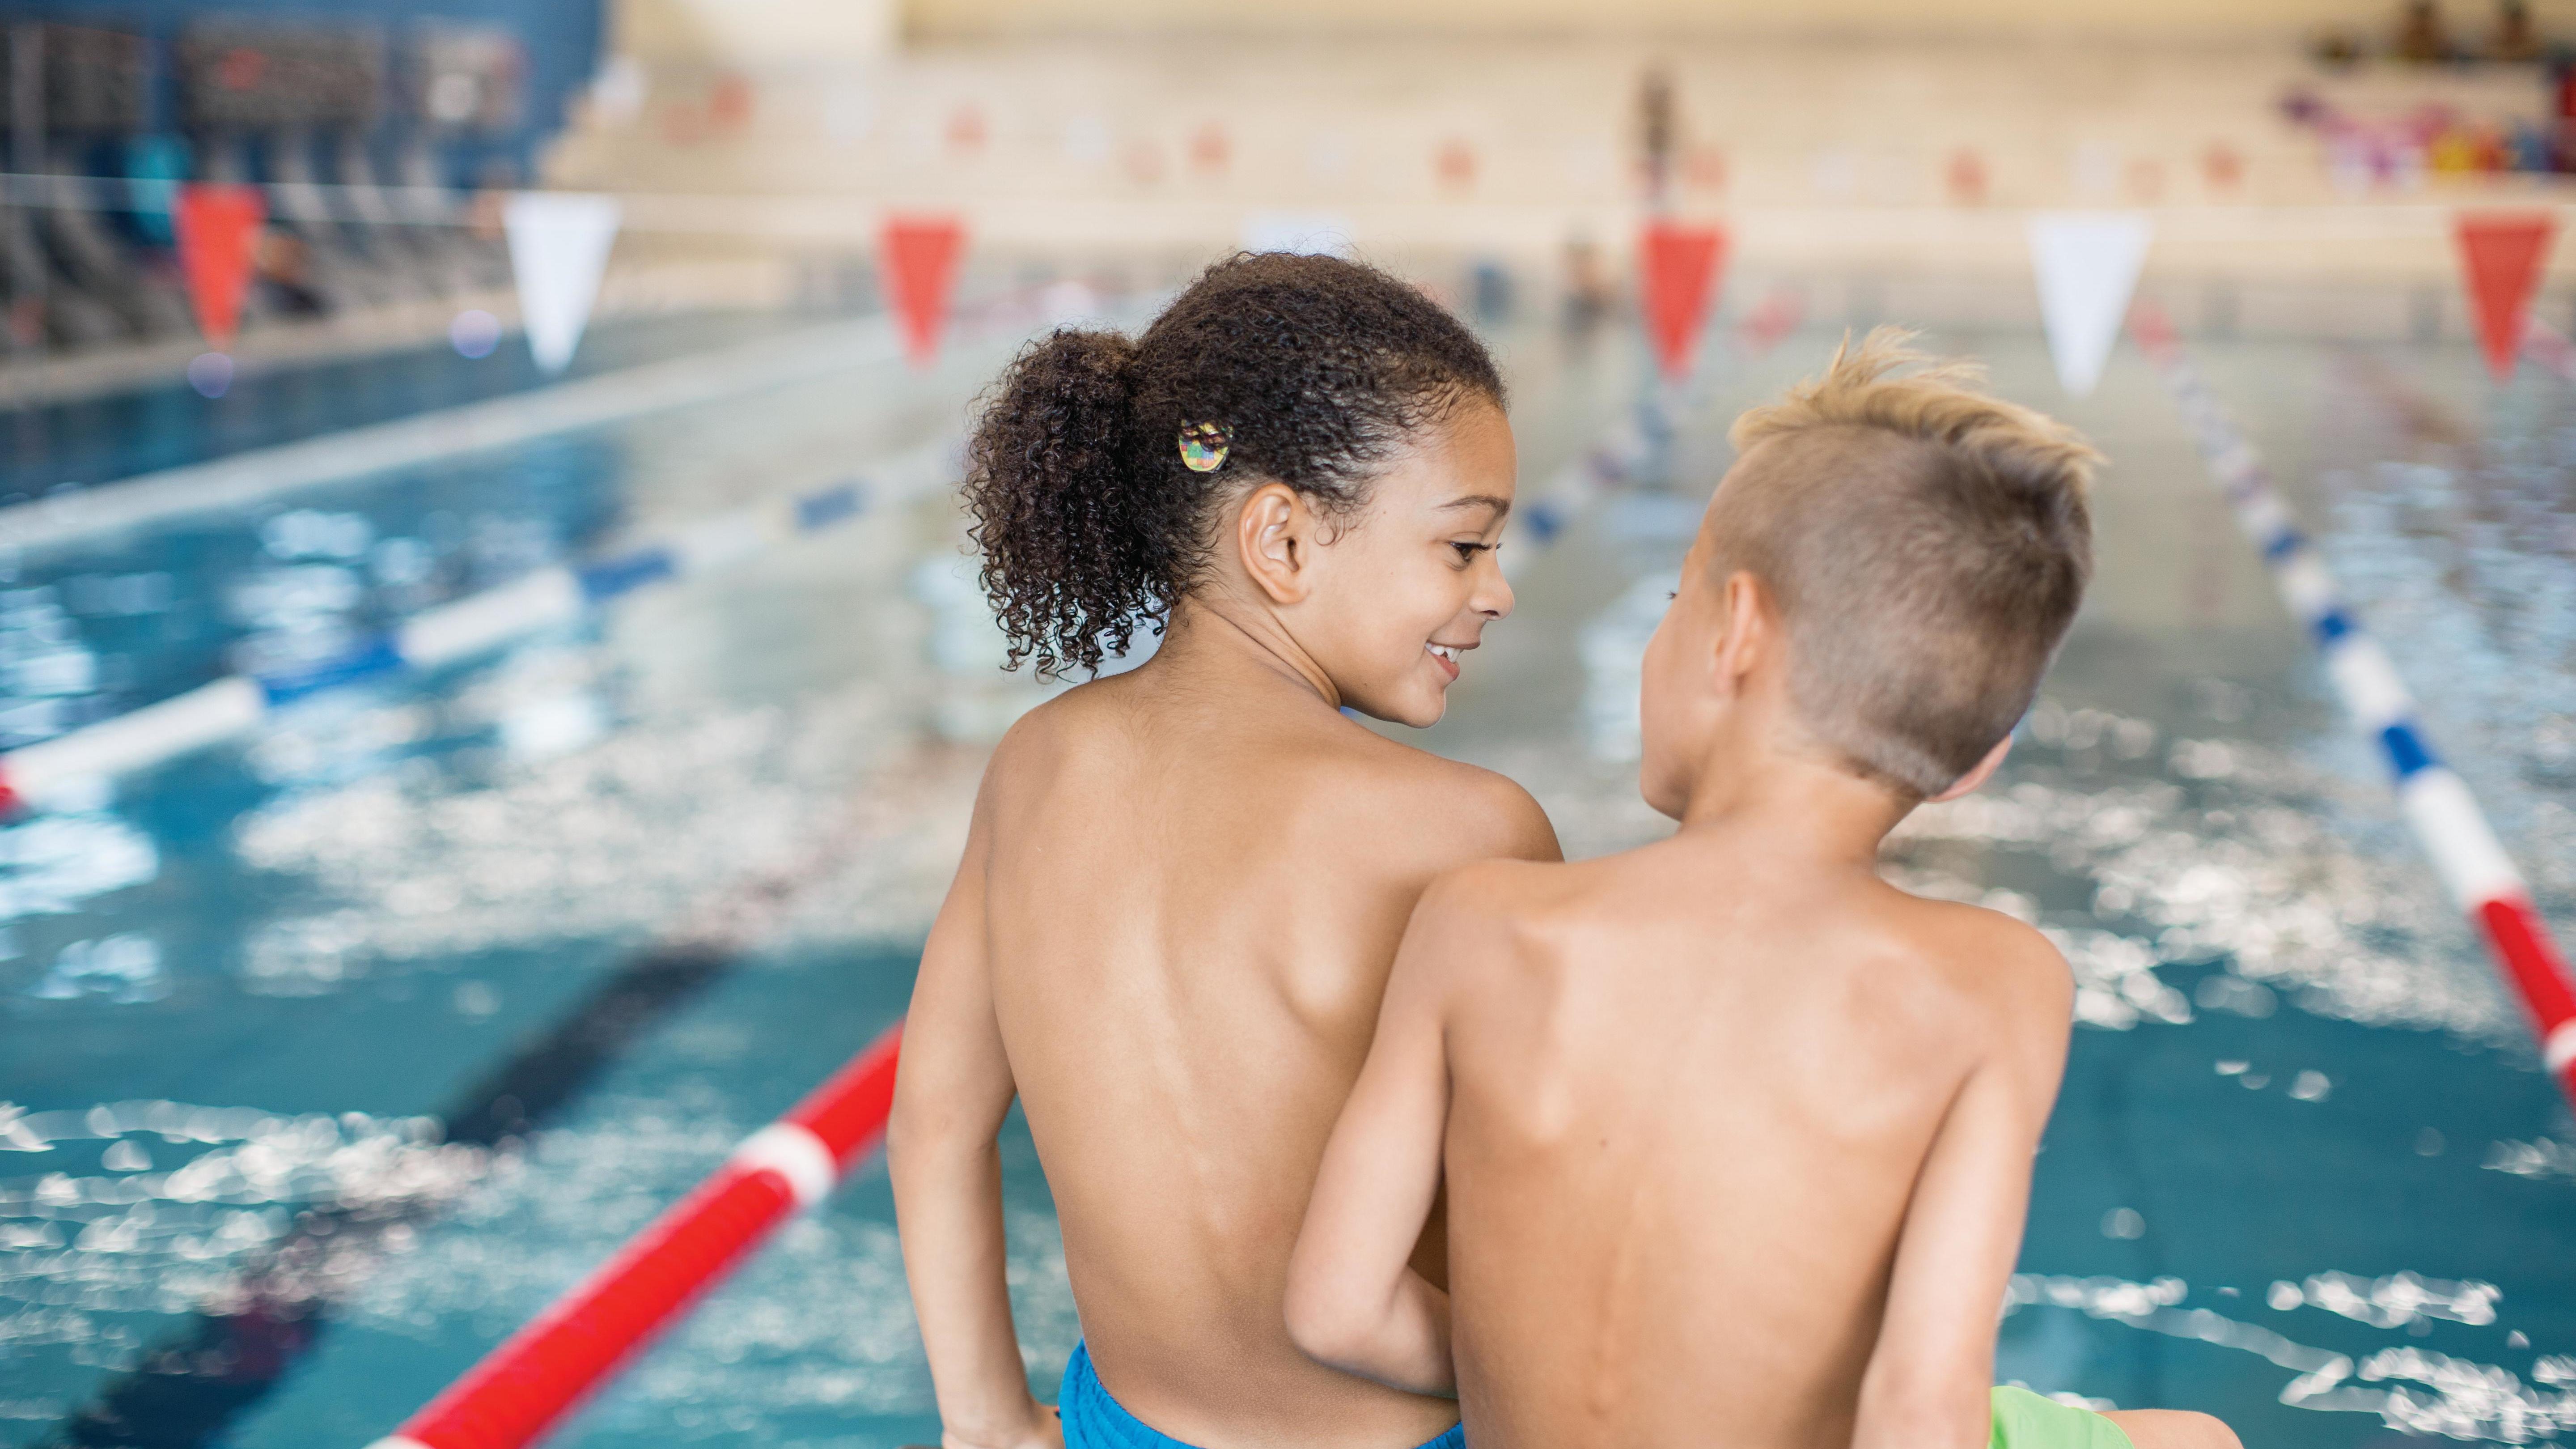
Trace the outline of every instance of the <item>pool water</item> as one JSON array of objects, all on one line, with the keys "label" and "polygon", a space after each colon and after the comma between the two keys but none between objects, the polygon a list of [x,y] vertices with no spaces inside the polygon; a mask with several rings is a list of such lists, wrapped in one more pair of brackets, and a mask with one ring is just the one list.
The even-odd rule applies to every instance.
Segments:
[{"label": "pool water", "polygon": [[[0,831],[0,1301],[0,1443],[361,1444],[386,1431],[897,1016],[991,736],[1036,690],[992,673],[951,507],[939,499],[809,538],[443,675],[315,698],[252,737]],[[2000,1342],[2004,1377],[2098,1401],[2213,1409],[2258,1444],[2356,1445],[2407,1432],[2525,1443],[2576,1424],[2576,1131],[2478,948],[2452,912],[2141,360],[2123,353],[2093,399],[2060,399],[2035,338],[1965,334],[1931,340],[1988,359],[1999,387],[2077,422],[2116,460],[2097,494],[2097,588],[2002,778],[1978,798],[1922,813],[1890,848],[1889,870],[1912,888],[2013,910],[2052,932],[2079,972],[2079,1028]],[[886,367],[310,492],[250,516],[189,520],[24,562],[0,590],[0,730],[23,742],[241,668],[324,655],[358,630],[624,536],[827,481],[942,434],[1008,349],[988,339],[921,374]],[[2535,378],[2495,391],[2464,347],[2367,354],[2247,342],[2194,347],[2297,503],[2555,918],[2576,921],[2567,461],[2576,455],[2576,396]],[[1633,795],[1634,662],[1741,407],[1820,363],[1833,339],[1819,328],[1757,360],[1721,359],[1665,487],[1607,497],[1516,573],[1519,613],[1489,636],[1425,744],[1521,778],[1578,855],[1622,848],[1664,828]],[[897,1446],[938,1431],[879,1168],[782,1235],[565,1428],[564,1445]],[[1545,478],[1606,428],[1642,385],[1632,339],[1578,346],[1536,326],[1503,333],[1528,484]],[[1013,1286],[1033,1377],[1048,1389],[1078,1334],[1043,1180],[1017,1125],[1004,1138]]]}]

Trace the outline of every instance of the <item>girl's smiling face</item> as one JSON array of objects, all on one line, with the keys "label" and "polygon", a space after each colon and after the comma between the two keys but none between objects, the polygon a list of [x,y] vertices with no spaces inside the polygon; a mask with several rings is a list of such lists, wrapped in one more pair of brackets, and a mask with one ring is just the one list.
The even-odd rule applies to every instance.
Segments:
[{"label": "girl's smiling face", "polygon": [[1356,514],[1328,525],[1312,557],[1314,586],[1291,627],[1300,644],[1332,680],[1344,704],[1377,718],[1426,728],[1445,713],[1447,689],[1460,675],[1462,657],[1479,645],[1484,626],[1509,614],[1514,599],[1495,554],[1514,495],[1517,452],[1502,408],[1482,396],[1468,396],[1396,453],[1367,483],[1367,501]]}]

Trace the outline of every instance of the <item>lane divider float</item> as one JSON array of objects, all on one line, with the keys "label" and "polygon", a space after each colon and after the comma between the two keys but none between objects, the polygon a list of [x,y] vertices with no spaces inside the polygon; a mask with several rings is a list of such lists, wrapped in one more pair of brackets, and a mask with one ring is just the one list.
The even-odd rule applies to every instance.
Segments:
[{"label": "lane divider float", "polygon": [[548,565],[503,585],[423,611],[332,656],[282,670],[228,676],[123,714],[0,754],[0,813],[44,805],[59,796],[85,794],[93,781],[132,773],[244,735],[275,710],[316,694],[405,672],[426,672],[468,659],[517,637],[576,619],[587,610],[641,589],[713,571],[788,539],[837,527],[878,506],[900,502],[948,480],[955,468],[957,442],[949,438],[908,452],[864,476],[719,514],[584,565]]},{"label": "lane divider float", "polygon": [[[1715,369],[1702,367],[1691,382],[1678,387],[1659,381],[1651,383],[1636,407],[1611,428],[1598,444],[1564,465],[1517,515],[1540,551],[1553,544],[1601,493],[1639,479],[1654,461],[1665,457],[1681,422],[1704,406]],[[1802,296],[1794,287],[1778,286],[1729,330],[1732,349],[1740,360],[1763,357],[1801,323],[1804,312]],[[1508,575],[1532,557],[1531,551],[1506,551],[1502,558]]]},{"label": "lane divider float", "polygon": [[734,1268],[786,1220],[825,1201],[837,1184],[882,1141],[892,1104],[902,1029],[899,1022],[784,1116],[745,1139],[714,1174],[647,1226],[590,1276],[569,1290],[371,1449],[517,1449],[534,1441]]},{"label": "lane divider float", "polygon": [[2206,465],[2230,501],[2241,529],[2259,551],[2286,605],[2320,648],[2329,677],[2355,723],[2377,745],[2390,771],[2402,811],[2448,889],[2534,1018],[2545,1069],[2576,1102],[2576,993],[2563,957],[2518,871],[2463,780],[2442,762],[2427,742],[2414,701],[2388,656],[2346,606],[2317,548],[2297,526],[2261,460],[2199,376],[2162,309],[2142,300],[2131,310],[2131,330],[2184,415]]}]

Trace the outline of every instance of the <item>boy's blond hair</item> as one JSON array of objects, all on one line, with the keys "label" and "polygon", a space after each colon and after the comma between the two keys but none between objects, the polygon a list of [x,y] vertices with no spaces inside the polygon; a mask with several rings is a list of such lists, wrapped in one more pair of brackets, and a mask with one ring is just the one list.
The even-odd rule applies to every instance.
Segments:
[{"label": "boy's blond hair", "polygon": [[1917,799],[1938,793],[1968,772],[2020,719],[2079,605],[2092,565],[2086,490],[2101,456],[2070,430],[2035,412],[1973,390],[1982,373],[1961,361],[1936,362],[1905,347],[1912,333],[1880,327],[1855,348],[1847,337],[1824,373],[1738,418],[1730,435],[1741,454],[1712,501],[1708,525],[1718,575],[1746,569],[1768,586],[1789,637],[1791,696],[1801,722],[1861,773]]}]

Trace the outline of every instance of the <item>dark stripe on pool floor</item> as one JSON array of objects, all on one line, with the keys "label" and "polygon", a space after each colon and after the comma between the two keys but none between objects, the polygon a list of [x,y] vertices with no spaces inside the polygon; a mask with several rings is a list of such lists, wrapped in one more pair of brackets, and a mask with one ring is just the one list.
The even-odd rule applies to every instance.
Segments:
[{"label": "dark stripe on pool floor", "polygon": [[[301,1213],[287,1235],[242,1270],[238,1279],[241,1301],[220,1311],[202,1311],[165,1346],[146,1351],[138,1366],[114,1378],[43,1441],[51,1449],[193,1449],[216,1441],[235,1418],[264,1398],[317,1343],[333,1301],[366,1274],[385,1229],[427,1215],[415,1205],[316,1208]],[[447,1142],[505,1151],[567,1107],[651,1029],[716,983],[741,957],[731,946],[689,941],[655,948],[614,972],[548,1032],[523,1047],[462,1095],[444,1116]]]}]

